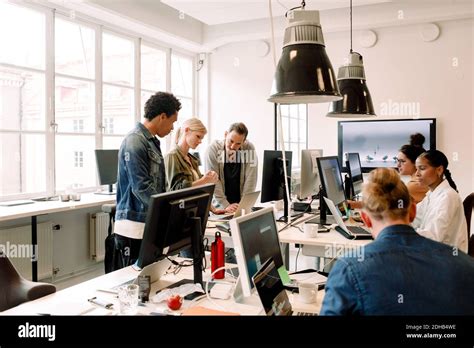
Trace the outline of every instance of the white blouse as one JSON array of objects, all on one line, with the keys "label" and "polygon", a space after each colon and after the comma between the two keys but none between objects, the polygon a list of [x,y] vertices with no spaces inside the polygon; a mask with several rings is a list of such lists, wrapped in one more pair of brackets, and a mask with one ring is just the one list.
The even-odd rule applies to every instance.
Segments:
[{"label": "white blouse", "polygon": [[417,204],[417,210],[416,217],[412,225],[420,235],[458,248],[464,252],[467,252],[468,247],[467,226],[461,198],[457,192],[450,186],[447,180],[443,180],[433,191],[428,191],[424,199]]}]

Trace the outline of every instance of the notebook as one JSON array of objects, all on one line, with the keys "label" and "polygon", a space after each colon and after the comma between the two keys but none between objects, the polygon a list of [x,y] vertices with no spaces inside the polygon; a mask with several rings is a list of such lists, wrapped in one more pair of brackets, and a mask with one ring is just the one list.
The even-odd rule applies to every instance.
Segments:
[{"label": "notebook", "polygon": [[325,197],[324,199],[334,218],[338,226],[334,228],[345,237],[349,239],[373,239],[371,233],[366,229],[362,227],[358,226],[346,226],[341,216],[339,211],[331,200]]},{"label": "notebook", "polygon": [[152,284],[157,281],[163,276],[170,266],[172,262],[167,257],[165,259],[158,261],[146,266],[141,270],[137,276],[124,282],[109,288],[97,289],[100,291],[114,293],[118,293],[119,287],[133,283],[136,284],[138,283],[138,276],[150,276],[150,283]]},{"label": "notebook", "polygon": [[312,316],[317,315],[316,313],[304,312],[297,312],[293,311],[292,306],[274,263],[273,258],[269,258],[255,274],[252,278],[253,281],[264,309],[267,316]]},{"label": "notebook", "polygon": [[217,215],[209,216],[208,220],[210,221],[221,222],[230,220],[238,217],[242,215],[243,211],[247,214],[250,213],[252,208],[256,202],[261,191],[256,191],[250,193],[244,194],[240,201],[237,209],[234,214],[228,214],[223,216],[221,215]]}]

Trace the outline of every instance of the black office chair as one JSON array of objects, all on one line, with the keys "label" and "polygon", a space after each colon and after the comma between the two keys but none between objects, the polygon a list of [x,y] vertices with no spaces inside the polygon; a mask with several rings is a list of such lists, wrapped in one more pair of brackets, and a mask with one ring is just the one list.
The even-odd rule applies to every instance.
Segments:
[{"label": "black office chair", "polygon": [[102,212],[109,213],[110,217],[109,225],[108,230],[108,235],[105,240],[105,256],[104,261],[105,273],[109,273],[114,270],[114,252],[115,246],[113,232],[113,224],[115,220],[116,204],[102,204]]},{"label": "black office chair", "polygon": [[56,292],[56,287],[51,284],[28,281],[20,275],[6,255],[0,251],[0,312],[16,306],[22,303],[34,300]]},{"label": "black office chair", "polygon": [[468,240],[468,253],[469,255],[474,257],[474,235],[472,236],[471,237],[470,231],[471,223],[472,211],[474,208],[474,193],[472,193],[468,196],[467,196],[463,202],[464,210],[465,215],[467,224]]}]

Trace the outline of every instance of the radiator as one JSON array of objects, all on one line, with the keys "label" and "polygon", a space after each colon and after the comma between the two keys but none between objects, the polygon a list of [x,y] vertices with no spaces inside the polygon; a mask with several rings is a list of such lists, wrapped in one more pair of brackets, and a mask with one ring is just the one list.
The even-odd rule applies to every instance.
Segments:
[{"label": "radiator", "polygon": [[109,221],[110,217],[108,213],[99,212],[101,213],[90,214],[90,241],[89,245],[90,255],[91,259],[98,261],[104,260],[105,256],[105,240],[108,234]]},{"label": "radiator", "polygon": [[[31,242],[31,225],[15,227],[0,230],[0,244],[12,263],[20,274],[25,278],[31,280],[32,278],[32,264],[31,259],[34,251]],[[53,265],[53,234],[51,222],[43,222],[37,224],[37,240],[38,246],[36,250],[38,259],[38,280],[52,277]]]}]

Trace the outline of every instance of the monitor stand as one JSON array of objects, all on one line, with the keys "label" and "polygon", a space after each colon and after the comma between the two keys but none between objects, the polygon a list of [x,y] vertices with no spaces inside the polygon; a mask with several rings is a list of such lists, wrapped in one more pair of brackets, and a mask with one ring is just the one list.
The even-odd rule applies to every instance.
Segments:
[{"label": "monitor stand", "polygon": [[247,305],[255,307],[259,307],[263,309],[262,304],[259,297],[255,296],[256,292],[254,288],[252,291],[253,295],[249,296],[244,296],[239,276],[236,283],[234,292],[233,297],[236,303]]},{"label": "monitor stand", "polygon": [[116,195],[116,193],[117,192],[113,191],[113,184],[109,184],[111,185],[108,185],[108,191],[105,191],[95,192],[95,194],[104,195]]},{"label": "monitor stand", "polygon": [[319,194],[319,202],[320,216],[307,221],[305,223],[316,224],[329,225],[336,224],[336,222],[333,216],[329,214],[328,216],[327,212],[328,208],[324,198],[326,196],[325,192],[321,187]]}]

